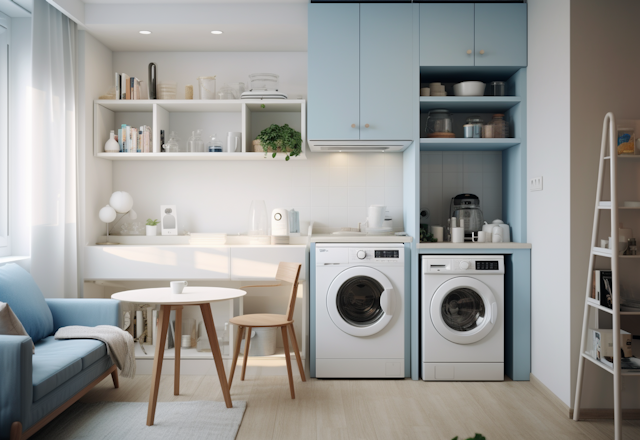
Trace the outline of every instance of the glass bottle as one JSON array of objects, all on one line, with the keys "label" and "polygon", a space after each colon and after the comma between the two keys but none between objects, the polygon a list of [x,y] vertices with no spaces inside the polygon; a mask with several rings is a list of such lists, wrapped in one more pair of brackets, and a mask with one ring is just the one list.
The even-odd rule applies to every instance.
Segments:
[{"label": "glass bottle", "polygon": [[164,145],[165,151],[171,153],[175,153],[180,151],[179,144],[179,139],[176,134],[175,131],[171,131],[169,135],[169,141]]},{"label": "glass bottle", "polygon": [[214,152],[219,153],[223,152],[223,146],[221,141],[220,141],[216,138],[216,134],[214,133],[209,142],[207,148],[208,152]]},{"label": "glass bottle", "polygon": [[494,114],[492,120],[493,131],[492,136],[494,138],[505,138],[509,137],[507,124],[504,118],[504,114]]},{"label": "glass bottle", "polygon": [[202,134],[202,130],[201,129],[197,129],[194,136],[193,145],[196,153],[197,152],[204,152],[204,142],[203,142],[201,134]]}]

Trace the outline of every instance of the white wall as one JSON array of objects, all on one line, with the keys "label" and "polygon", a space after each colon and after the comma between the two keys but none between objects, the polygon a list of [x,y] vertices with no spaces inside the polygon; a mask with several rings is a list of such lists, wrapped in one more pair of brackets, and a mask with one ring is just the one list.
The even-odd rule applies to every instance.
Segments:
[{"label": "white wall", "polygon": [[[366,206],[373,204],[387,204],[393,217],[395,230],[403,230],[402,203],[402,155],[385,153],[365,154],[319,154],[307,153],[308,160],[291,162],[214,162],[137,162],[115,161],[113,165],[113,190],[126,190],[132,194],[139,219],[158,218],[161,204],[178,204],[179,231],[245,233],[247,229],[249,207],[252,199],[265,199],[268,211],[277,207],[299,210],[304,233],[304,225],[314,220],[314,233],[337,230],[342,227],[355,227],[366,218]],[[280,74],[281,89],[291,97],[306,97],[307,65],[307,54],[298,52],[265,53],[253,52],[174,52],[114,52],[112,70],[145,79],[149,62],[156,62],[159,81],[168,80],[178,81],[178,99],[184,98],[184,85],[193,84],[197,98],[197,77],[216,75],[218,88],[226,82],[248,81],[248,74],[256,72],[272,72]],[[97,202],[102,206],[109,201],[106,197]]]},{"label": "white wall", "polygon": [[528,129],[527,150],[527,177],[544,176],[544,191],[528,193],[527,206],[527,241],[532,243],[532,373],[539,379],[566,404],[570,406],[570,365],[571,361],[569,313],[570,309],[570,285],[568,272],[570,261],[570,226],[572,218],[570,210],[570,148],[571,136],[569,130],[570,108],[570,0],[531,0],[528,5],[529,55],[527,74],[527,125]]},{"label": "white wall", "polygon": [[[640,82],[637,75],[640,70],[640,58],[629,55],[637,52],[640,39],[634,25],[640,13],[640,3],[635,0],[621,0],[613,2],[606,2],[595,0],[572,0],[571,5],[571,160],[571,396],[572,401],[575,390],[591,236],[603,118],[607,112],[612,111],[617,119],[640,119]],[[582,403],[583,407],[608,408],[613,407],[612,376],[587,362],[585,374],[585,384]],[[623,377],[623,408],[640,408],[640,382],[636,379]],[[636,261],[622,262],[622,271],[632,272],[632,277],[622,278],[622,284],[627,287],[627,293],[639,293],[636,284],[638,266]],[[640,218],[636,213],[622,212],[619,221],[633,230],[636,235],[640,233]],[[640,334],[640,323],[637,317],[629,317],[630,321],[622,320],[622,328],[636,334]],[[608,267],[609,260],[597,259],[596,264],[598,268]],[[618,179],[623,187],[628,186],[629,178]],[[608,211],[603,216],[603,224],[609,225],[608,216]],[[634,167],[626,171],[638,173],[639,167]],[[621,196],[625,192],[624,188],[617,193]]]},{"label": "white wall", "polygon": [[[10,57],[11,67],[10,78],[11,83],[10,100],[10,115],[11,121],[9,147],[10,155],[10,218],[11,250],[13,255],[27,256],[31,255],[31,230],[30,226],[31,208],[31,161],[30,137],[31,127],[31,22],[30,18],[12,18]],[[22,263],[23,267],[30,269],[30,260]]]}]

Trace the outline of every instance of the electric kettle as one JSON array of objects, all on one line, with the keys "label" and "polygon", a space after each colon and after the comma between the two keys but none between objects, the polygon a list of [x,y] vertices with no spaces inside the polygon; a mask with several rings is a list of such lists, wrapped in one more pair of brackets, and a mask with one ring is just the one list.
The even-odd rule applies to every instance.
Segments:
[{"label": "electric kettle", "polygon": [[471,234],[483,230],[483,215],[480,206],[479,198],[475,195],[471,194],[459,194],[451,199],[450,208],[450,217],[457,219],[456,223],[459,224],[462,219],[464,221],[465,239],[471,239]]}]

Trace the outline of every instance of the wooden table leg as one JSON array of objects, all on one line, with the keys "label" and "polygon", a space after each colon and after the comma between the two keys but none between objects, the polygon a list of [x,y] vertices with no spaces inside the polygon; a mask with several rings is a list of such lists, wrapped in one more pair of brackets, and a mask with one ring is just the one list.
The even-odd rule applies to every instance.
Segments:
[{"label": "wooden table leg", "polygon": [[158,337],[155,342],[155,354],[152,375],[152,382],[150,394],[147,421],[147,425],[150,426],[154,424],[154,420],[158,394],[159,385],[161,377],[161,372],[164,353],[164,348],[166,340],[168,327],[170,319],[170,315],[171,305],[162,305],[161,308],[158,321],[159,333]]},{"label": "wooden table leg", "polygon": [[232,408],[232,403],[227,380],[222,357],[215,328],[213,317],[209,303],[204,304],[200,304],[204,322],[209,340],[219,379],[222,391],[227,408]]},{"label": "wooden table leg", "polygon": [[182,314],[183,306],[176,306],[172,307],[176,310],[175,331],[174,330],[175,337],[174,346],[175,344],[175,356],[174,389],[174,395],[179,395],[180,379],[180,366],[181,344]]}]

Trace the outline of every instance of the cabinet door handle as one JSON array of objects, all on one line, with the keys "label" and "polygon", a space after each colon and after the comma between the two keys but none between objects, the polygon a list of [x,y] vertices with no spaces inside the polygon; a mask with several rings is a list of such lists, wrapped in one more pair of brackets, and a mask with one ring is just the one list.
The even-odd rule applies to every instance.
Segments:
[{"label": "cabinet door handle", "polygon": [[482,55],[486,52],[484,50],[480,50],[479,53],[481,55]]},{"label": "cabinet door handle", "polygon": [[365,124],[365,128],[369,128],[371,126],[369,124]]},{"label": "cabinet door handle", "polygon": [[351,128],[356,128],[356,124],[351,124]]},{"label": "cabinet door handle", "polygon": [[466,54],[467,53],[469,55],[473,54],[472,53],[472,50],[467,50]]}]

